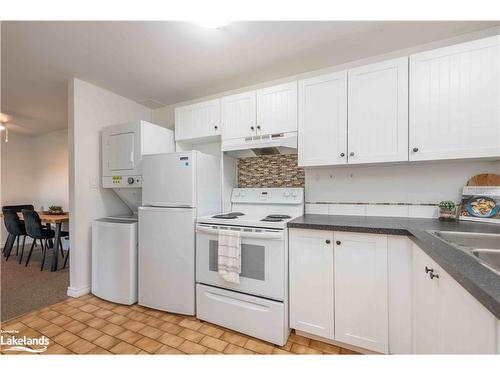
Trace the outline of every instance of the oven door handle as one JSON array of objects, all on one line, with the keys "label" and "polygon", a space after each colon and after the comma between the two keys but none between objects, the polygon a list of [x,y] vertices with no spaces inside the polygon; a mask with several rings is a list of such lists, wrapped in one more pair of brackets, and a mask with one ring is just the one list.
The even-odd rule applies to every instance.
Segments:
[{"label": "oven door handle", "polygon": [[[274,232],[270,231],[254,232],[248,232],[240,231],[240,237],[243,238],[266,239],[283,239],[283,231],[278,231]],[[211,227],[197,226],[196,231],[198,232],[217,235],[219,234],[219,230]]]}]

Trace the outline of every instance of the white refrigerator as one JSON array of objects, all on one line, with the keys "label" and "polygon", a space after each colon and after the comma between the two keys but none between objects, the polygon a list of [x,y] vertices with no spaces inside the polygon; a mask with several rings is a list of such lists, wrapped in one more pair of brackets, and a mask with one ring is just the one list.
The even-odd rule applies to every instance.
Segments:
[{"label": "white refrigerator", "polygon": [[221,211],[221,189],[220,158],[196,151],[149,155],[143,157],[143,184],[142,205],[139,209],[138,304],[160,310],[195,316],[195,226],[197,217]]}]

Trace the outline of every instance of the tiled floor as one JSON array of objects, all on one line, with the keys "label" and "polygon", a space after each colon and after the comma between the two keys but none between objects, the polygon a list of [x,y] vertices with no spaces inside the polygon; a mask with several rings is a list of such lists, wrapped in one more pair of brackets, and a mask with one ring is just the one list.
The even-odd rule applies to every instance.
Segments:
[{"label": "tiled floor", "polygon": [[[69,299],[1,324],[1,330],[6,331],[17,330],[16,337],[39,337],[43,335],[51,339],[46,354],[222,354],[358,354],[351,351],[296,335],[292,333],[286,345],[281,347],[190,317],[163,312],[136,305],[126,306],[111,303],[89,295],[76,299]],[[2,354],[13,353],[4,351],[2,346]]]}]

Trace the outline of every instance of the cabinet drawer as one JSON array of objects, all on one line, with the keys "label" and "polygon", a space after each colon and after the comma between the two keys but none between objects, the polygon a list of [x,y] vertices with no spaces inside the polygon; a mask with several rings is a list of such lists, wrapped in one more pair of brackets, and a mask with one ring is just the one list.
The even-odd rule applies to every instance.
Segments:
[{"label": "cabinet drawer", "polygon": [[246,334],[251,335],[258,338],[281,346],[285,344],[289,335],[288,320],[287,316],[288,312],[284,303],[274,301],[234,292],[201,284],[197,284],[197,318]]}]

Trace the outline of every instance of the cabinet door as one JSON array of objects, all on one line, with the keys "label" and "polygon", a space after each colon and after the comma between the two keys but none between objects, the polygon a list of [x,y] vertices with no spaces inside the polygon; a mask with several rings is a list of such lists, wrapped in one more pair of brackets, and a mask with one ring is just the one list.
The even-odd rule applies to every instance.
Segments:
[{"label": "cabinet door", "polygon": [[181,107],[175,108],[175,140],[179,141],[187,139],[191,139],[195,137],[194,129],[193,124],[193,113],[192,106],[185,106]]},{"label": "cabinet door", "polygon": [[413,352],[416,354],[436,354],[440,353],[440,328],[441,310],[439,294],[439,286],[440,280],[436,278],[430,279],[429,274],[426,270],[426,267],[433,270],[438,274],[438,268],[435,262],[430,259],[426,254],[415,245],[413,245],[413,326]]},{"label": "cabinet door", "polygon": [[[419,248],[415,244],[413,248],[414,320],[414,353],[419,354],[496,354],[496,329],[497,319],[487,310],[471,295]],[[430,279],[430,272],[439,277]],[[433,270],[427,273],[425,266]]]},{"label": "cabinet door", "polygon": [[289,241],[290,292],[290,327],[329,339],[334,339],[334,299],[333,232],[327,231],[296,229],[291,229]]},{"label": "cabinet door", "polygon": [[353,69],[348,71],[348,138],[349,164],[408,161],[408,58],[404,57]]},{"label": "cabinet door", "polygon": [[221,103],[222,109],[222,139],[241,138],[251,136],[256,134],[256,95],[255,91],[223,97]]},{"label": "cabinet door", "polygon": [[175,109],[175,131],[176,141],[189,140],[193,140],[220,135],[220,99],[213,100],[181,107]]},{"label": "cabinet door", "polygon": [[297,81],[289,83],[270,87],[263,89],[257,90],[257,134],[262,135],[275,134],[280,133],[297,131]]},{"label": "cabinet door", "polygon": [[410,56],[410,160],[428,160],[500,156],[500,36],[492,37],[425,52]]},{"label": "cabinet door", "polygon": [[218,135],[221,133],[220,128],[220,99],[213,100],[200,103],[194,105],[193,112],[193,126],[196,137],[200,138]]},{"label": "cabinet door", "polygon": [[298,139],[298,162],[300,166],[320,166],[346,164],[347,160],[347,70],[336,73],[299,81],[299,110]]},{"label": "cabinet door", "polygon": [[334,251],[335,279],[335,340],[383,353],[388,353],[388,313],[387,250],[387,236],[368,234],[341,232],[334,232],[335,247]]}]

